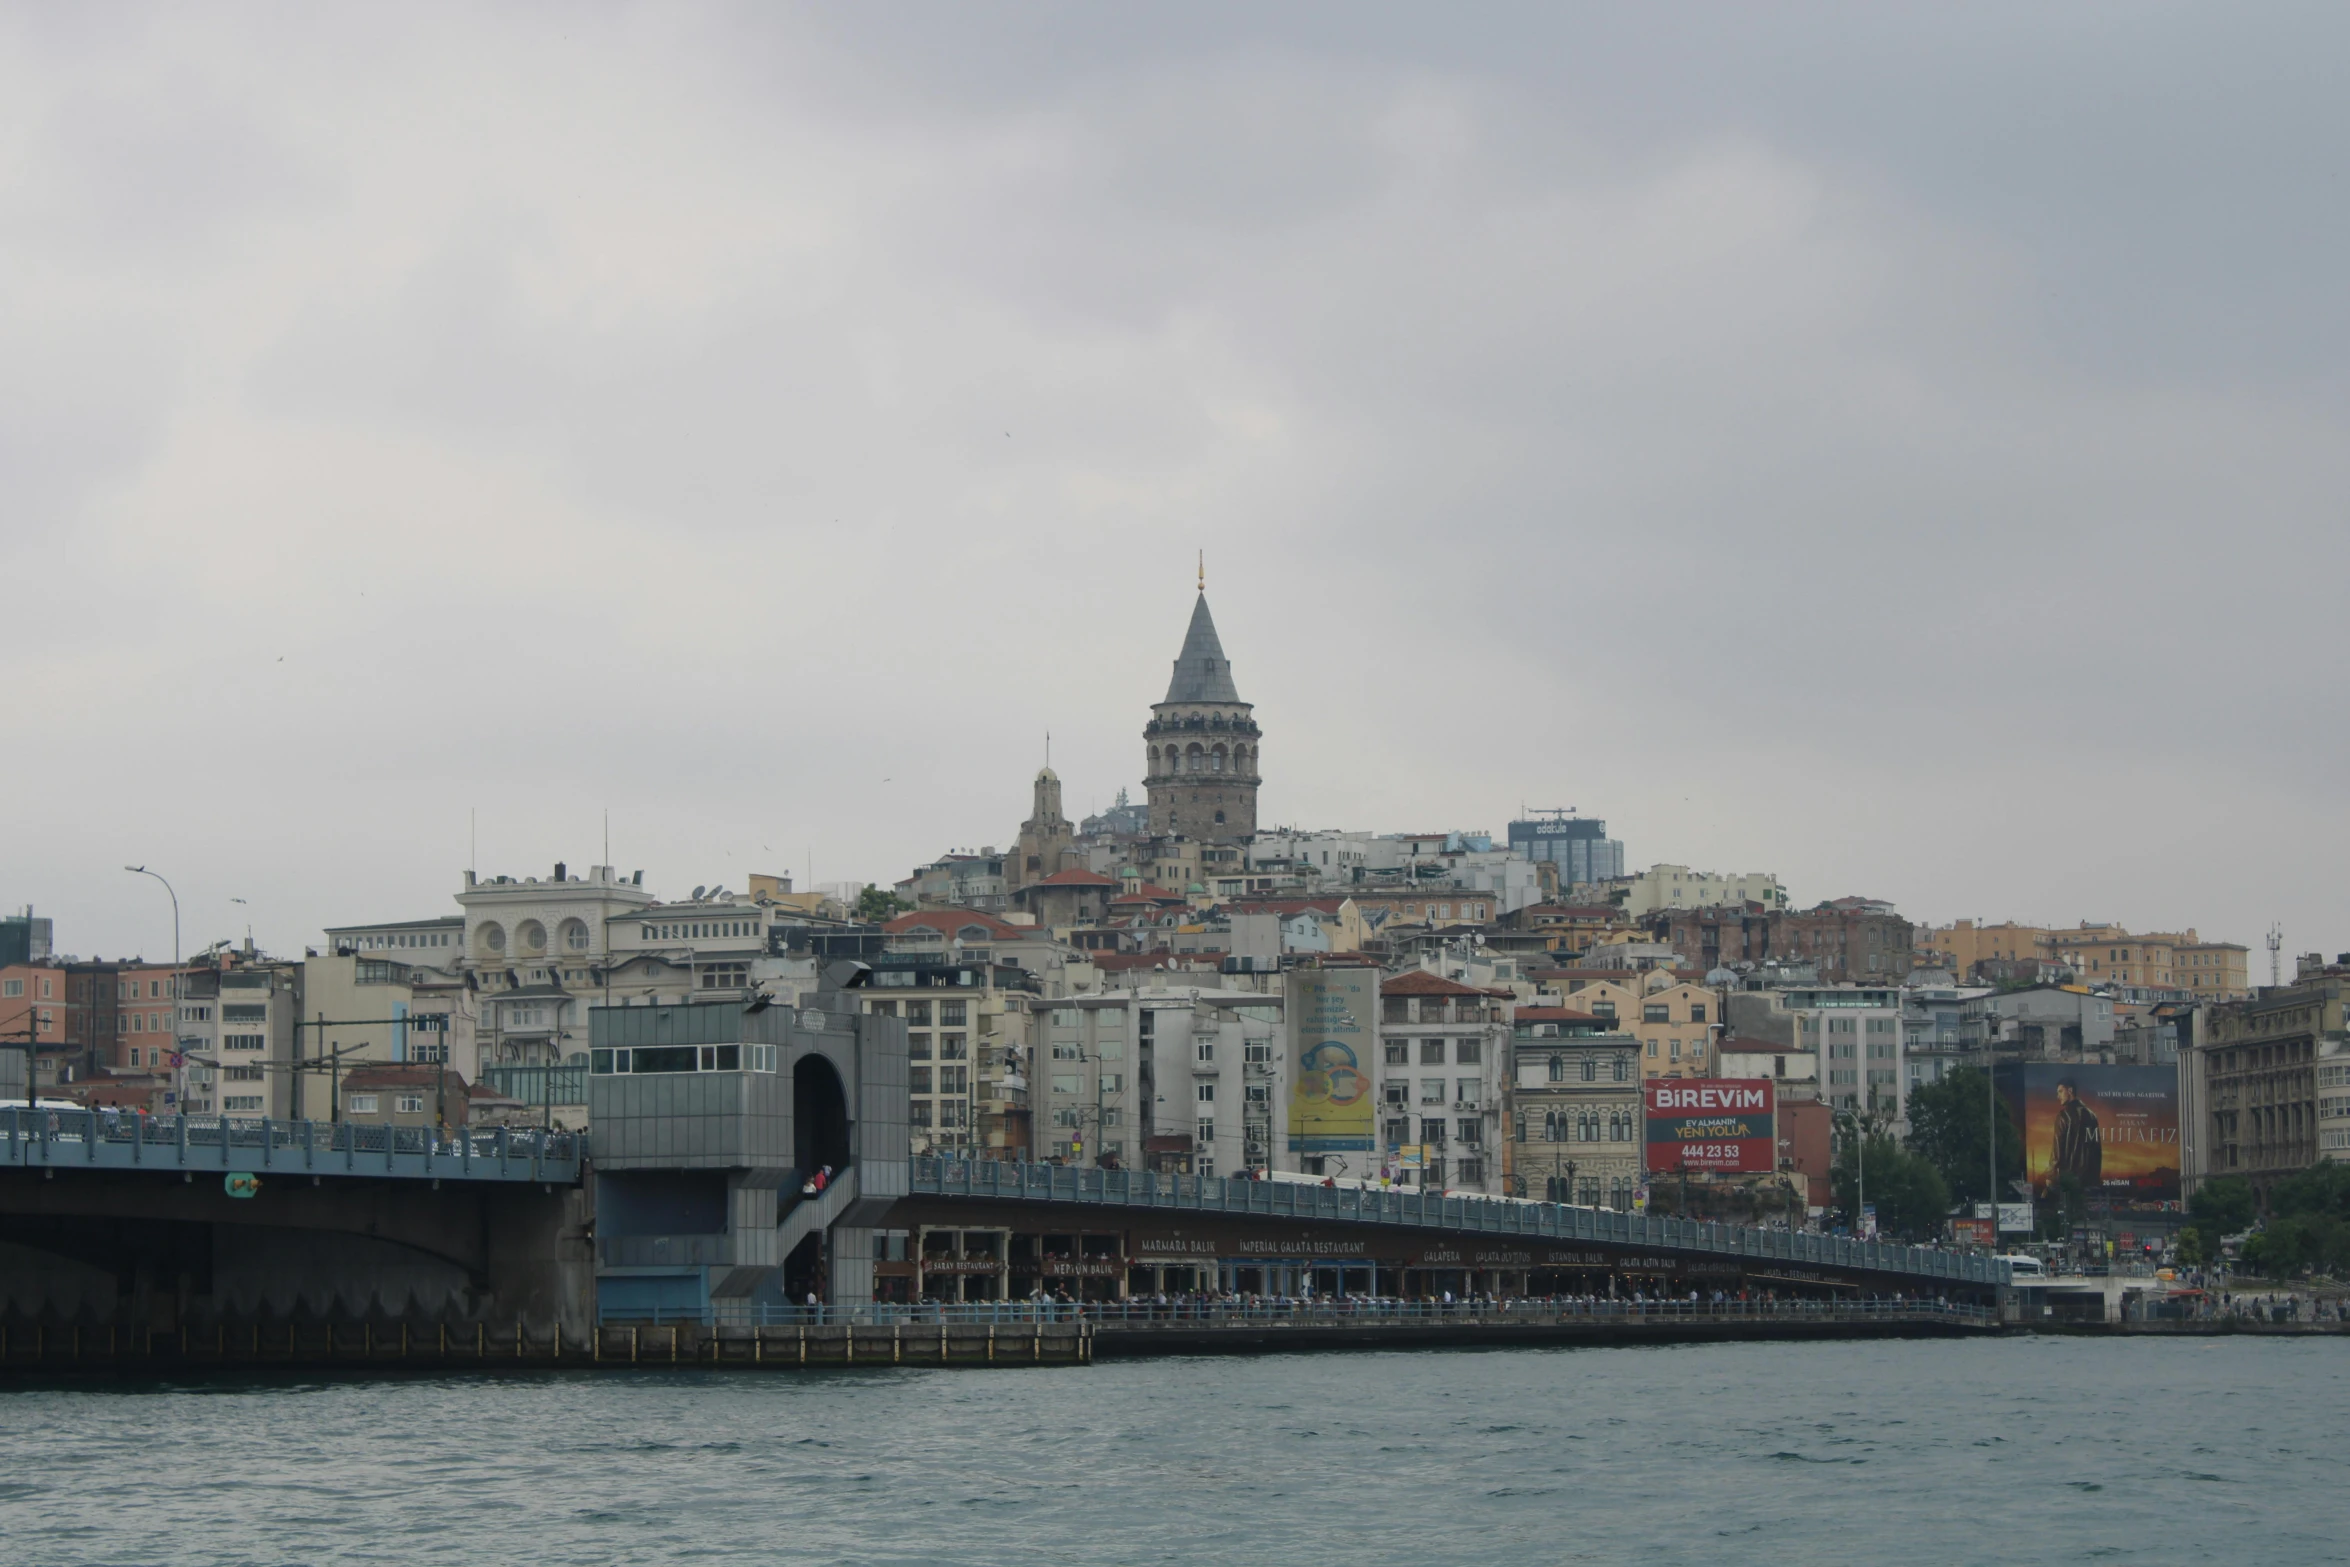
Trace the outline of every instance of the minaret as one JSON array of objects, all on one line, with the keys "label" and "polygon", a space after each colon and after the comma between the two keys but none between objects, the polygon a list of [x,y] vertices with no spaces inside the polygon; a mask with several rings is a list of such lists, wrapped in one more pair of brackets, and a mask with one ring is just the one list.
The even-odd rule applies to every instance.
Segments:
[{"label": "minaret", "polygon": [[1240,842],[1253,837],[1257,823],[1256,800],[1259,783],[1259,733],[1250,704],[1240,699],[1205,597],[1203,557],[1198,596],[1165,698],[1154,706],[1145,733],[1150,832],[1155,836],[1179,835],[1203,842]]}]

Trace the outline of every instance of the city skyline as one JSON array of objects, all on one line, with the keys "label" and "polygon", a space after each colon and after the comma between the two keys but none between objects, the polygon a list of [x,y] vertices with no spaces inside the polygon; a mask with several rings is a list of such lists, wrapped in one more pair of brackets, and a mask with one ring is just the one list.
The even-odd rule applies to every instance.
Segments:
[{"label": "city skyline", "polygon": [[75,951],[168,955],[168,907],[124,863],[172,876],[190,944],[243,931],[296,951],[327,924],[445,908],[476,812],[485,874],[593,860],[609,807],[614,859],[671,893],[758,870],[885,882],[951,846],[1010,842],[1049,730],[1073,817],[1140,786],[1134,725],[1159,688],[1202,547],[1223,633],[1269,734],[1262,822],[1371,830],[1500,829],[1519,805],[1579,805],[1646,863],[1776,873],[1800,901],[1864,893],[1922,920],[2097,920],[2328,951],[2344,940],[2322,870],[2350,849],[2329,790],[2345,744],[2309,703],[2335,665],[2324,584],[2342,563],[2340,216],[2327,202],[2343,112],[2303,68],[2340,17],[2274,31],[2183,12],[2112,30],[2020,9],[1764,23],[1523,12],[1491,30],[1381,9],[1115,18],[1044,6],[985,20],[688,9],[596,17],[10,12],[0,82],[18,130],[0,200],[0,419],[26,755],[5,793],[23,827],[0,898],[41,908]]}]

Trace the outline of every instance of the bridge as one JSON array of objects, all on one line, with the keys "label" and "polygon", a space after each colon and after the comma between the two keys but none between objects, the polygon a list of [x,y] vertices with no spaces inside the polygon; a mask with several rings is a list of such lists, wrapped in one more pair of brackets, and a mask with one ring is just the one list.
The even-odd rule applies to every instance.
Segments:
[{"label": "bridge", "polygon": [[[612,1330],[643,1353],[642,1325],[749,1333],[754,1362],[771,1346],[755,1334],[790,1327],[794,1360],[839,1325],[843,1358],[861,1354],[858,1332],[945,1322],[989,1345],[999,1321],[920,1319],[919,1312],[1083,1306],[1100,1332],[1165,1337],[1135,1302],[1412,1300],[1605,1301],[1957,1309],[1933,1322],[1977,1325],[2009,1292],[2007,1265],[1982,1255],[1546,1203],[1285,1179],[1253,1180],[909,1156],[903,1021],[863,1010],[859,965],[844,964],[795,1008],[705,1003],[595,1010],[589,1088],[593,1133],[467,1130],[0,1106],[0,1334],[30,1328],[36,1343],[172,1344],[295,1358],[378,1344],[537,1345],[596,1356]],[[1230,1314],[1190,1320],[1183,1333],[1291,1335],[1308,1324],[1294,1312],[1266,1322]],[[1652,1331],[1678,1316],[1569,1314],[1544,1333]],[[1407,1323],[1315,1319],[1313,1331],[1342,1339]],[[1816,1314],[1771,1319],[1805,1332],[1853,1325]],[[864,1313],[838,1322],[790,1320],[814,1296],[819,1312]],[[1470,1321],[1478,1333],[1531,1326],[1523,1316]],[[1756,1324],[1722,1317],[1703,1331],[1744,1331]],[[1907,1330],[1911,1317],[1856,1319]]]},{"label": "bridge", "polygon": [[[1284,1180],[1258,1180],[927,1158],[912,1160],[908,1192],[883,1223],[913,1229],[995,1226],[1011,1233],[1117,1233],[1125,1242],[1117,1252],[1036,1259],[1038,1280],[1105,1280],[1123,1269],[1131,1293],[1155,1293],[1177,1269],[1181,1288],[1228,1292],[1253,1267],[1268,1294],[1546,1293],[1613,1277],[1653,1295],[1665,1280],[1713,1285],[1734,1277],[1745,1289],[1943,1296],[1990,1304],[2009,1283],[2008,1264],[1980,1254],[1541,1202]],[[950,1260],[941,1276],[973,1271]]]},{"label": "bridge", "polygon": [[474,1324],[524,1315],[542,1323],[582,1319],[578,1303],[592,1291],[584,1137],[525,1128],[442,1131],[421,1127],[197,1116],[152,1117],[102,1110],[20,1105],[0,1108],[0,1320],[99,1325],[120,1342],[184,1333],[188,1324],[424,1315]]},{"label": "bridge", "polygon": [[576,1184],[582,1171],[583,1139],[576,1134],[505,1127],[447,1132],[420,1126],[205,1116],[150,1116],[98,1110],[14,1106],[0,1111],[0,1167],[187,1173],[210,1171],[263,1175]]}]

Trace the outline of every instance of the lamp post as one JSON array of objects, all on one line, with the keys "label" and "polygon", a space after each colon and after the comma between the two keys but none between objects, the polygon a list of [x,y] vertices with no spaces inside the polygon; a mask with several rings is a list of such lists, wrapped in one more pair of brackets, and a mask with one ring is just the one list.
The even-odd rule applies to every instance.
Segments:
[{"label": "lamp post", "polygon": [[178,995],[181,936],[180,914],[175,891],[166,878],[142,865],[127,865],[123,868],[130,873],[148,875],[164,885],[171,901],[173,920],[173,962],[171,983],[173,1060],[173,1092],[175,1109],[184,1115],[186,1107],[185,1068],[179,1048],[178,1023]]},{"label": "lamp post", "polygon": [[1852,1217],[1855,1228],[1860,1227],[1861,1211],[1865,1206],[1865,1124],[1857,1110],[1837,1109],[1831,1112],[1836,1120],[1850,1119],[1853,1127],[1856,1174],[1856,1191],[1855,1210]]}]

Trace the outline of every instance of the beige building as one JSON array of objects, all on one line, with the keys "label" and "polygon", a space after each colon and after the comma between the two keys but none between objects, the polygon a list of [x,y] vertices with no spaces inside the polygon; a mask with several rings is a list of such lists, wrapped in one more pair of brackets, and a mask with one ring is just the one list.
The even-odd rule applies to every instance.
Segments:
[{"label": "beige building", "polygon": [[2194,927],[2178,933],[2133,933],[2118,924],[2084,922],[2071,928],[2036,927],[2007,922],[1991,925],[1961,920],[1922,932],[1918,944],[1940,955],[1961,980],[1971,977],[1977,964],[1988,960],[2041,960],[2070,966],[2084,984],[2183,990],[2214,1001],[2238,999],[2249,994],[2247,949],[2239,944],[2202,941]]},{"label": "beige building", "polygon": [[2199,1000],[2230,1001],[2246,999],[2251,995],[2248,966],[2248,949],[2240,944],[2199,942],[2194,931],[2190,930],[2173,950],[2172,965],[2175,987],[2192,992]]},{"label": "beige building", "polygon": [[1712,988],[1683,979],[1670,970],[1656,969],[1638,977],[1581,980],[1572,969],[1554,971],[1564,1007],[1596,1017],[1635,1040],[1643,1078],[1697,1078],[1715,1075],[1716,1043],[1722,1028],[1722,996]]},{"label": "beige building", "polygon": [[1774,910],[1787,908],[1788,897],[1776,876],[1766,873],[1715,873],[1694,871],[1688,866],[1659,863],[1626,880],[1625,914],[1639,917],[1674,908],[1689,909],[1755,903]]}]

